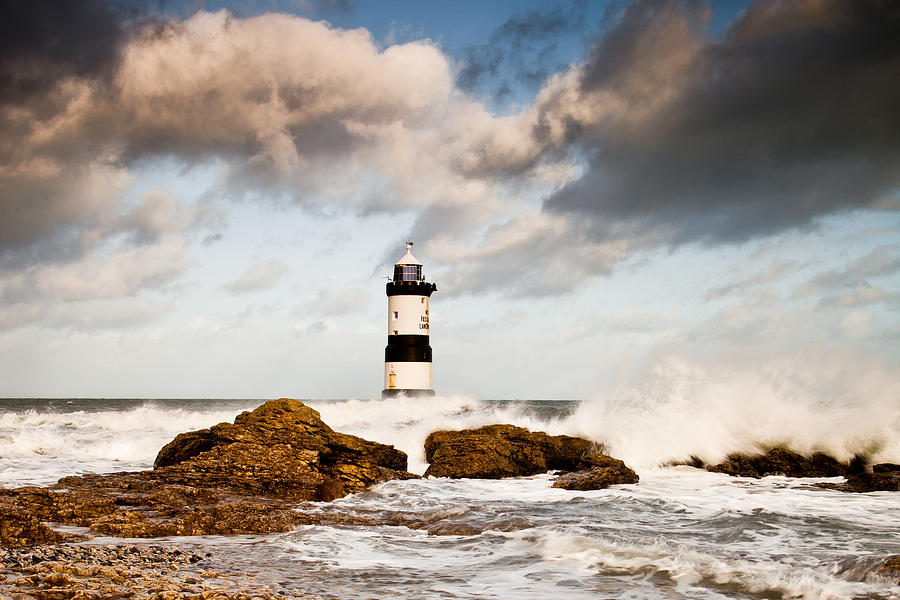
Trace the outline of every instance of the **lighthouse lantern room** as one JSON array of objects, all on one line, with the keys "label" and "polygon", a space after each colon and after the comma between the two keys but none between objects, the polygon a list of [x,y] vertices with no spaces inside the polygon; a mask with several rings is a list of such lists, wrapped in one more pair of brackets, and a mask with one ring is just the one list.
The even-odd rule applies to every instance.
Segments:
[{"label": "lighthouse lantern room", "polygon": [[382,397],[392,397],[402,393],[411,396],[433,396],[432,369],[432,349],[430,345],[429,300],[437,285],[425,281],[421,263],[410,253],[414,242],[407,242],[407,253],[395,264],[392,280],[387,283],[386,290],[388,298],[388,341],[385,351],[385,382]]}]

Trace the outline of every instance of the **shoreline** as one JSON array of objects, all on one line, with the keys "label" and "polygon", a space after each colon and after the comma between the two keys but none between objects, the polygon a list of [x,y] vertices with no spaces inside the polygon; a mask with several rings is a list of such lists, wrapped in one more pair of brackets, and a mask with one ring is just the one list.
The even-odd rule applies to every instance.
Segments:
[{"label": "shoreline", "polygon": [[121,598],[167,600],[313,600],[319,597],[291,590],[274,590],[270,584],[258,582],[253,576],[231,572],[220,567],[216,558],[211,552],[199,553],[182,547],[176,542],[135,543],[125,541],[117,544],[97,544],[67,543],[10,548],[0,548],[0,596],[13,599],[35,599],[40,600]]}]

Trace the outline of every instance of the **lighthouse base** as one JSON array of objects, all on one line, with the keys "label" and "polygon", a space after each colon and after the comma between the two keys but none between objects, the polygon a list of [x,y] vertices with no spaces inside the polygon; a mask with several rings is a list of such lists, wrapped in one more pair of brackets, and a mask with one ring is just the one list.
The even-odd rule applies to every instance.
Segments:
[{"label": "lighthouse base", "polygon": [[410,397],[432,397],[436,395],[434,389],[403,389],[391,388],[389,389],[383,389],[382,394],[382,398],[391,398],[403,395]]}]

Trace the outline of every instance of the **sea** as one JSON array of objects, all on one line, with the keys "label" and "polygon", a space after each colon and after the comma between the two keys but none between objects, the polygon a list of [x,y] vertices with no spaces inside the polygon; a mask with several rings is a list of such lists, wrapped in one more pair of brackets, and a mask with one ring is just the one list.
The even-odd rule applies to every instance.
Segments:
[{"label": "sea", "polygon": [[[309,503],[301,509],[373,516],[399,515],[417,522],[419,527],[316,525],[270,535],[187,537],[127,542],[169,544],[210,553],[222,568],[241,573],[277,592],[343,599],[639,599],[864,599],[900,599],[900,586],[876,574],[872,567],[889,555],[900,554],[900,493],[849,494],[814,485],[842,479],[737,478],[676,464],[697,457],[712,462],[735,450],[749,451],[780,442],[801,451],[824,450],[843,460],[861,451],[877,462],[900,462],[900,406],[883,406],[878,418],[864,418],[857,407],[786,407],[780,414],[754,418],[743,403],[732,403],[729,411],[715,403],[639,401],[626,395],[616,400],[489,400],[458,396],[422,398],[306,400],[333,429],[395,446],[408,453],[411,472],[425,472],[423,443],[428,432],[506,422],[554,434],[578,435],[594,439],[638,471],[641,483],[585,492],[552,489],[552,474],[500,480],[428,479],[388,482],[330,503]],[[49,485],[65,475],[150,469],[158,450],[178,433],[224,422],[263,403],[266,399],[0,399],[0,486]],[[89,543],[115,544],[124,540],[99,537]]]}]

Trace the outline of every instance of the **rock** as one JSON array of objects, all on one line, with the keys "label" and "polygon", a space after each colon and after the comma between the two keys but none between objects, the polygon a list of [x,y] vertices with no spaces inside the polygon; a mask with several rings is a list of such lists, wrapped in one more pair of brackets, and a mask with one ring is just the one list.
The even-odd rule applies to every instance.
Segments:
[{"label": "rock", "polygon": [[841,463],[832,457],[821,453],[814,454],[808,458],[784,448],[776,447],[763,454],[754,455],[736,454],[729,455],[724,462],[706,467],[708,471],[723,473],[734,476],[759,478],[772,475],[781,475],[791,477],[832,477],[844,475],[850,470],[850,465]]},{"label": "rock", "polygon": [[206,451],[210,450],[215,446],[214,437],[209,429],[195,431],[178,434],[174,440],[163,447],[158,454],[153,465],[154,469],[183,462]]},{"label": "rock", "polygon": [[872,466],[872,471],[878,474],[889,473],[893,473],[900,472],[900,465],[892,463],[880,463]]},{"label": "rock", "polygon": [[55,543],[62,541],[64,537],[51,530],[33,515],[10,503],[0,499],[0,546],[7,547],[29,546],[38,544]]},{"label": "rock", "polygon": [[[900,555],[892,555],[882,561],[874,570],[875,573],[892,581],[900,584]],[[894,472],[900,470],[900,466],[896,465],[891,465],[894,467],[898,467],[892,471]]]},{"label": "rock", "polygon": [[327,501],[367,489],[375,484],[392,479],[418,477],[406,471],[407,456],[396,448],[334,431],[323,422],[316,411],[293,399],[274,400],[238,416],[233,424],[225,423],[200,431],[179,435],[160,451],[152,471],[66,477],[50,488],[0,489],[0,547],[58,541],[61,537],[41,523],[56,522],[88,527],[95,533],[127,537],[153,537],[214,534],[219,535],[279,532],[326,518],[320,514],[313,518],[296,510],[298,501]]},{"label": "rock", "polygon": [[639,476],[621,460],[599,454],[587,456],[585,462],[592,465],[590,469],[560,475],[553,484],[554,488],[583,491],[604,489],[617,484],[634,484],[639,482]]},{"label": "rock", "polygon": [[551,436],[543,432],[534,432],[510,425],[491,425],[472,430],[432,432],[425,441],[426,459],[430,464],[425,476],[494,479],[515,476],[527,476],[554,470],[567,471],[554,482],[554,487],[577,490],[603,489],[615,484],[639,482],[637,474],[622,461],[600,453],[601,447],[591,441],[571,436]]},{"label": "rock", "polygon": [[[211,553],[204,558],[178,549],[155,546],[96,546],[60,545],[42,550],[30,548],[0,549],[0,598],[66,599],[147,598],[184,600],[206,598],[222,600],[287,600],[283,596],[244,573],[220,573],[209,570]],[[297,594],[291,592],[290,597],[297,598]]]},{"label": "rock", "polygon": [[873,465],[871,471],[866,470],[865,459],[857,455],[848,463],[841,463],[832,457],[821,453],[814,454],[808,458],[783,448],[774,448],[763,454],[750,456],[741,454],[730,454],[725,461],[716,465],[705,467],[710,471],[724,473],[734,476],[738,476],[758,478],[770,475],[783,475],[791,477],[846,477],[843,483],[826,483],[816,484],[821,487],[849,492],[900,491],[900,466],[892,463],[884,463]]},{"label": "rock", "polygon": [[155,477],[167,482],[198,487],[226,487],[240,492],[292,500],[330,500],[367,489],[375,484],[393,479],[416,477],[407,472],[407,455],[393,447],[334,431],[322,421],[318,412],[295,400],[281,399],[268,402],[251,412],[241,413],[233,424],[223,423],[209,429],[180,435],[160,450],[154,465]]},{"label": "rock", "polygon": [[900,466],[892,463],[873,464],[872,472],[861,472],[847,475],[845,483],[829,487],[845,491],[854,492],[895,491],[900,491]]},{"label": "rock", "polygon": [[583,458],[594,450],[597,445],[587,440],[569,436],[550,436],[543,432],[531,432],[527,429],[510,425],[489,425],[478,429],[455,431],[437,431],[429,434],[425,442],[426,461],[430,464],[424,476],[463,478],[499,479],[504,477],[533,475],[553,470],[577,470],[583,463]]}]

